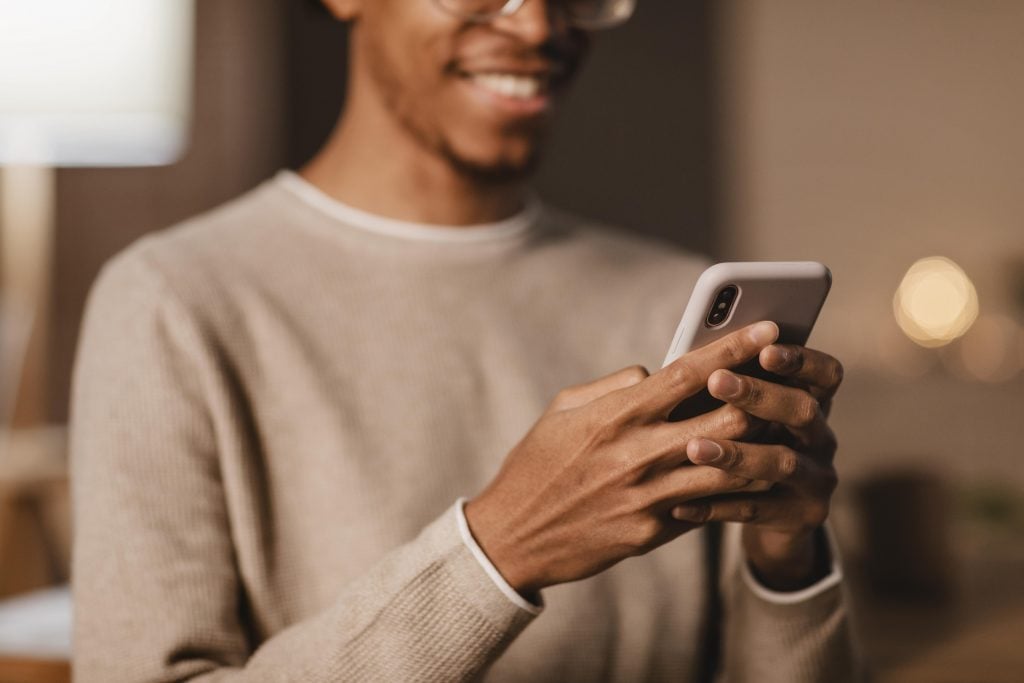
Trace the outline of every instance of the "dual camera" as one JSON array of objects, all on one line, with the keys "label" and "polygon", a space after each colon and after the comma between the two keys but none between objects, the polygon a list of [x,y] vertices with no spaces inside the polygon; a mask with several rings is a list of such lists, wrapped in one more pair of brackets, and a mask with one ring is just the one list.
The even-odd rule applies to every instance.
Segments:
[{"label": "dual camera", "polygon": [[719,291],[713,302],[706,319],[706,325],[713,328],[721,325],[728,319],[737,298],[739,291],[737,285],[727,285]]}]

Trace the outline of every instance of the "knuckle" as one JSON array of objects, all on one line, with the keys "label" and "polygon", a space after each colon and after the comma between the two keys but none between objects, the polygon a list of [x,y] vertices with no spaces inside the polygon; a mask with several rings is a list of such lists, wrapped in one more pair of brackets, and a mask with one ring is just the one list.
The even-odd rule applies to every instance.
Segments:
[{"label": "knuckle", "polygon": [[740,382],[743,388],[741,396],[746,403],[753,406],[762,405],[768,400],[764,386],[755,381],[746,381],[741,379]]},{"label": "knuckle", "polygon": [[711,518],[712,511],[710,505],[703,503],[697,504],[692,503],[688,504],[690,511],[687,515],[687,520],[695,523],[702,524],[708,522]]},{"label": "knuckle", "polygon": [[800,370],[804,364],[804,357],[803,346],[784,346],[785,355],[784,370],[791,372],[795,372]]},{"label": "knuckle", "polygon": [[807,395],[807,398],[799,404],[792,417],[794,425],[799,428],[806,428],[811,426],[818,418],[821,411],[819,402]]},{"label": "knuckle", "polygon": [[749,351],[742,338],[739,334],[735,334],[725,337],[722,341],[722,348],[726,357],[734,364],[738,364],[747,358]]},{"label": "knuckle", "polygon": [[551,408],[558,410],[564,408],[573,404],[573,399],[578,389],[577,387],[567,387],[558,391],[555,395],[550,404]]},{"label": "knuckle", "polygon": [[656,501],[656,493],[647,491],[642,487],[633,486],[626,494],[626,504],[631,513],[641,513],[649,509]]},{"label": "knuckle", "polygon": [[838,388],[842,383],[845,375],[845,369],[841,362],[832,358],[832,362],[829,366],[828,376],[829,386],[834,390]]},{"label": "knuckle", "polygon": [[808,526],[816,528],[825,523],[829,515],[829,505],[824,502],[816,502],[808,506],[805,520]]},{"label": "knuckle", "polygon": [[679,389],[697,389],[702,383],[696,370],[692,367],[690,363],[685,361],[677,361],[664,369],[666,376],[666,380],[671,387]]},{"label": "knuckle", "polygon": [[787,448],[783,450],[778,462],[778,469],[782,480],[792,480],[798,477],[801,472],[803,466],[801,456],[792,449]]},{"label": "knuckle", "polygon": [[759,506],[754,501],[744,501],[738,506],[737,515],[739,521],[746,523],[751,522],[757,519],[759,512]]},{"label": "knuckle", "polygon": [[740,476],[730,476],[727,481],[727,487],[733,489],[731,490],[739,491],[747,488],[753,481],[752,479]]},{"label": "knuckle", "polygon": [[635,456],[629,449],[623,448],[610,449],[608,456],[607,470],[609,475],[616,479],[631,481],[636,478],[637,460]]},{"label": "knuckle", "polygon": [[643,550],[648,548],[655,543],[662,531],[662,526],[657,520],[649,516],[644,516],[637,524],[633,536],[633,541],[632,545],[639,550]]},{"label": "knuckle", "polygon": [[[600,418],[594,418],[588,421],[585,433],[585,450],[592,452],[601,450],[617,441],[620,435],[620,427],[613,421],[602,415]],[[627,454],[616,448],[612,454],[612,458],[615,463],[624,458]]]},{"label": "knuckle", "polygon": [[649,375],[648,371],[644,366],[636,364],[623,369],[622,372],[623,377],[631,384],[637,384],[646,379]]},{"label": "knuckle", "polygon": [[728,436],[733,439],[741,437],[748,433],[753,426],[752,418],[749,414],[742,410],[733,406],[729,406],[724,426]]},{"label": "knuckle", "polygon": [[724,469],[732,469],[741,465],[744,460],[742,449],[736,443],[726,443],[721,445],[723,445],[722,454],[717,465]]},{"label": "knuckle", "polygon": [[636,401],[630,400],[616,403],[612,413],[612,419],[614,423],[620,427],[633,425],[644,420],[645,414],[643,405]]}]

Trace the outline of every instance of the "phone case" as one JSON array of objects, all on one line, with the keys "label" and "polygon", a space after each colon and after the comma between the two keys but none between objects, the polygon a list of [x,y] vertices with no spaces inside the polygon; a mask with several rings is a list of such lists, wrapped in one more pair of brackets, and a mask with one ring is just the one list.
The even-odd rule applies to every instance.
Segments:
[{"label": "phone case", "polygon": [[[828,268],[819,262],[725,262],[708,267],[697,281],[663,365],[668,364],[692,349],[700,347],[746,325],[763,320],[771,320],[780,326],[780,343],[805,344],[831,287],[832,276]],[[707,317],[718,293],[728,285],[736,285],[738,292],[728,316],[721,325],[712,327],[707,324]]]},{"label": "phone case", "polygon": [[[712,265],[701,276],[695,286],[663,365],[667,365],[694,348],[698,348],[746,325],[763,320],[774,321],[780,328],[779,343],[805,345],[830,289],[832,280],[829,268],[817,262],[729,262]],[[671,420],[680,420],[709,411],[723,404],[705,390],[684,401],[672,411]],[[711,326],[707,321],[719,292],[731,285],[737,289],[731,308],[721,324]],[[735,369],[738,373],[771,379],[755,360]]]}]

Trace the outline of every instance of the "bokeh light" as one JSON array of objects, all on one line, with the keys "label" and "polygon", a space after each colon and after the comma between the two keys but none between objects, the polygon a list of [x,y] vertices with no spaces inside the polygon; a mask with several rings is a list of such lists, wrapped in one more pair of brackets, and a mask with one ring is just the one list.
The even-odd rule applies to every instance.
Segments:
[{"label": "bokeh light", "polygon": [[909,338],[921,346],[934,348],[946,345],[966,333],[978,316],[979,304],[976,289],[962,268],[948,258],[935,256],[922,259],[914,263],[907,272],[898,288],[893,301],[894,312],[898,325]]}]

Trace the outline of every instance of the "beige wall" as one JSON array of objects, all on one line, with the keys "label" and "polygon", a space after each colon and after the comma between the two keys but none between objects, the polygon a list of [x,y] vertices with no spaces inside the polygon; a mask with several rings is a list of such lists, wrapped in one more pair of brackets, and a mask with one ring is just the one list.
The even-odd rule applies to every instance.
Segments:
[{"label": "beige wall", "polygon": [[1024,3],[1017,0],[867,0],[835,3],[812,0],[730,0],[723,51],[731,117],[727,140],[730,150],[729,243],[746,257],[815,258],[829,262],[837,276],[834,296],[822,335],[856,357],[865,331],[879,326],[904,269],[917,258],[936,253],[950,256],[962,264],[981,289],[983,307],[995,309],[1006,305],[1003,268],[1011,254],[1024,255]]},{"label": "beige wall", "polygon": [[723,224],[730,257],[817,260],[830,264],[835,276],[834,290],[813,341],[847,361],[850,381],[840,400],[836,420],[845,438],[848,468],[938,457],[945,467],[964,476],[1024,479],[1018,456],[1024,439],[1024,373],[1000,386],[961,381],[938,365],[918,379],[896,379],[890,356],[910,351],[910,344],[899,335],[891,313],[891,297],[907,266],[920,257],[941,253],[959,262],[976,282],[983,312],[1012,312],[1007,279],[1010,262],[1024,253],[1024,4],[1018,0],[868,0],[836,3],[814,0],[730,0],[723,4],[721,56],[725,112],[726,186]]}]

